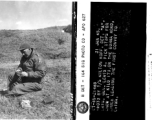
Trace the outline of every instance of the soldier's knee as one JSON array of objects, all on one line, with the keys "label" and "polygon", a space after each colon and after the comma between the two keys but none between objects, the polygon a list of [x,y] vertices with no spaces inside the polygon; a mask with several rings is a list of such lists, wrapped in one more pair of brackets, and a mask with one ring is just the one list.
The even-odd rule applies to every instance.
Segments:
[{"label": "soldier's knee", "polygon": [[8,76],[8,79],[9,81],[13,79],[14,73],[10,73]]},{"label": "soldier's knee", "polygon": [[15,79],[15,81],[20,77],[18,76],[14,73],[10,73],[8,76],[8,81],[14,81]]}]

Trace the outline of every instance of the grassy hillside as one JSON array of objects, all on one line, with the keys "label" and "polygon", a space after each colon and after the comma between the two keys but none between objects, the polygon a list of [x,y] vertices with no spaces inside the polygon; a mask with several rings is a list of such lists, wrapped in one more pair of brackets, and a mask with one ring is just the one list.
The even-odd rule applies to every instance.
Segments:
[{"label": "grassy hillside", "polygon": [[[19,97],[12,98],[8,98],[0,94],[0,113],[1,119],[59,119],[70,120],[70,99],[71,77],[71,33],[62,33],[61,30],[65,27],[63,26],[61,27],[52,27],[43,29],[33,30],[1,30],[0,33],[0,88],[5,89],[7,85],[7,77],[9,73],[15,71],[16,68],[20,59],[21,55],[17,50],[22,42],[27,42],[30,44],[39,52],[46,58],[47,68],[48,66],[47,73],[44,79],[42,91],[30,93]],[[23,108],[19,103],[24,99],[28,99],[33,103],[31,108]],[[51,98],[52,103],[45,105],[42,101],[47,97]]]},{"label": "grassy hillside", "polygon": [[[47,62],[48,67],[48,71],[46,76],[45,77],[43,85],[43,89],[42,91],[30,93],[19,97],[12,97],[8,98],[0,94],[0,118],[3,119],[60,119],[69,120],[70,116],[70,94],[71,78],[70,80],[71,73],[70,64],[70,60],[55,59],[51,61],[52,63]],[[7,81],[7,77],[8,73],[12,72],[18,66],[14,65],[16,66],[9,67],[9,68],[4,66],[0,66],[0,87],[1,89],[6,88]],[[31,108],[24,108],[20,105],[20,101],[24,99],[28,99],[29,100],[33,103]],[[47,97],[51,98],[52,103],[50,104],[46,104],[45,106],[42,101]]]},{"label": "grassy hillside", "polygon": [[0,61],[5,61],[3,62],[12,61],[16,61],[20,59],[20,55],[22,55],[17,51],[21,43],[22,43],[26,42],[30,44],[39,52],[43,54],[46,59],[64,58],[68,58],[71,57],[71,36],[70,34],[65,32],[63,34],[61,31],[62,29],[66,27],[67,26],[63,27],[63,26],[61,27],[53,27],[35,30],[1,30],[0,33]]}]

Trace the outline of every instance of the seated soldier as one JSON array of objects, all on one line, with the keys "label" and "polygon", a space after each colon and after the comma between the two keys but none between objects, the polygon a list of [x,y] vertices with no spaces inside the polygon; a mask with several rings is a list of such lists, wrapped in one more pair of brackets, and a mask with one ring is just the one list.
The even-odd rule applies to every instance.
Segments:
[{"label": "seated soldier", "polygon": [[8,90],[6,95],[22,95],[30,92],[39,91],[42,89],[42,85],[41,84],[42,80],[46,74],[46,66],[45,62],[40,55],[36,53],[32,47],[28,44],[22,44],[19,49],[19,50],[22,54],[22,59],[21,57],[20,63],[15,73],[9,75],[8,78]]}]

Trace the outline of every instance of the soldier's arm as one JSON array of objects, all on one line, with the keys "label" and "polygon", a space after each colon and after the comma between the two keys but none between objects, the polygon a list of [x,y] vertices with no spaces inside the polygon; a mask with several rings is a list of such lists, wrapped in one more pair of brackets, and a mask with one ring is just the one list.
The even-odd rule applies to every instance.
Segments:
[{"label": "soldier's arm", "polygon": [[29,72],[28,73],[28,77],[33,78],[43,78],[46,74],[46,66],[45,62],[42,58],[38,57],[36,57],[33,59],[33,63],[35,68],[34,69],[36,70]]}]

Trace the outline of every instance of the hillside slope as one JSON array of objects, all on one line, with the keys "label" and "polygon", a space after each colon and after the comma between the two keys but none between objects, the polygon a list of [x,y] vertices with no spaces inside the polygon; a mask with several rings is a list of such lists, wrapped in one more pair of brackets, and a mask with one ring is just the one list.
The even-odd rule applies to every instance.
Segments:
[{"label": "hillside slope", "polygon": [[47,59],[66,58],[67,58],[71,57],[71,34],[67,33],[66,32],[62,33],[62,29],[63,29],[67,26],[65,26],[60,27],[51,27],[42,29],[32,30],[1,30],[0,33],[0,60],[4,62],[11,61],[17,61],[20,59],[21,55],[18,50],[18,49],[20,45],[21,44],[26,42],[33,46],[37,51],[43,54],[43,56]]},{"label": "hillside slope", "polygon": [[[66,32],[62,33],[63,26],[61,27],[52,27],[43,29],[33,30],[1,30],[0,33],[0,89],[1,87],[0,94],[0,118],[3,119],[49,119],[47,120],[54,119],[59,119],[70,120],[70,108],[71,100],[70,102],[71,76],[71,34]],[[39,52],[46,58],[47,69],[47,73],[43,80],[42,84],[43,88],[40,92],[34,92],[18,97],[6,97],[3,95],[1,90],[7,88],[8,75],[16,70],[17,65],[18,66],[21,55],[18,49],[21,43],[25,43],[23,42],[27,42],[30,44]],[[30,108],[25,108],[21,106],[21,101],[24,99],[30,100],[32,104]],[[47,104],[43,103],[44,100],[49,98],[50,102]]]}]

